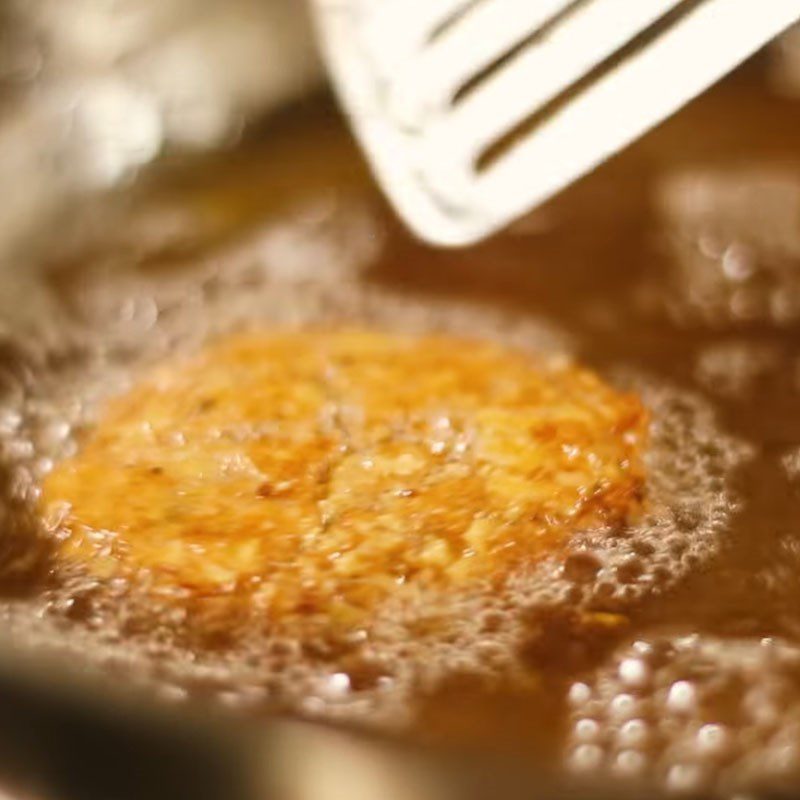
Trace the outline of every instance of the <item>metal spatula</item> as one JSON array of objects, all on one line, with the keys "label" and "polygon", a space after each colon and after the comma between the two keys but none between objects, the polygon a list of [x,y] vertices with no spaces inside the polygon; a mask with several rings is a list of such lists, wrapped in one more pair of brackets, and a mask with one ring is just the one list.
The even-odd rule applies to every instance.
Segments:
[{"label": "metal spatula", "polygon": [[313,0],[325,55],[344,104],[381,184],[406,222],[421,238],[440,245],[465,245],[487,236],[548,198],[668,116],[800,17],[800,0]]}]

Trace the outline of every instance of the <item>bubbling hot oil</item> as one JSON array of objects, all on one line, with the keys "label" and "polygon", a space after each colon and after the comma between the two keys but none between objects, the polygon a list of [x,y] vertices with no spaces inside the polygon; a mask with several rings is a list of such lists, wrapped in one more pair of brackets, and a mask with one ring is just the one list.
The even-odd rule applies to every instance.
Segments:
[{"label": "bubbling hot oil", "polygon": [[571,771],[604,775],[632,783],[647,777],[678,793],[698,794],[713,791],[724,795],[736,793],[742,786],[771,791],[791,789],[800,773],[800,706],[796,689],[800,678],[800,651],[797,646],[777,639],[724,639],[711,636],[665,633],[624,645],[590,680],[574,682],[569,691],[572,716],[565,757]]},{"label": "bubbling hot oil", "polygon": [[[19,377],[7,401],[3,451],[9,512],[18,523],[19,571],[50,575],[34,599],[3,604],[5,623],[21,637],[64,648],[103,671],[120,671],[168,699],[208,695],[239,712],[279,708],[427,734],[430,705],[454,676],[474,676],[483,686],[509,684],[533,699],[532,725],[553,674],[561,681],[625,635],[631,613],[645,598],[661,594],[717,552],[737,503],[729,479],[747,451],[723,433],[705,401],[639,374],[619,375],[614,388],[568,363],[569,340],[545,326],[459,303],[420,302],[373,290],[291,287],[249,283],[203,294],[200,306],[171,305],[150,286],[160,319],[146,337],[137,329],[129,341],[110,341],[90,325],[65,326],[38,353],[15,349]],[[363,510],[367,501],[394,525],[399,504],[410,501],[419,530],[412,550],[378,554],[377,563],[398,568],[403,581],[348,597],[341,624],[330,626],[326,605],[341,609],[346,587],[323,546],[307,563],[335,580],[310,604],[295,589],[293,565],[280,577],[287,586],[282,603],[241,604],[243,586],[230,577],[240,566],[212,536],[212,566],[173,546],[168,558],[153,543],[150,512],[165,500],[138,506],[140,539],[123,522],[132,475],[147,471],[157,494],[181,476],[183,446],[177,439],[165,465],[141,458],[153,441],[127,462],[121,452],[145,435],[134,423],[158,385],[170,402],[150,408],[174,415],[183,402],[183,422],[202,438],[220,424],[218,405],[180,383],[195,370],[244,415],[257,408],[231,390],[223,364],[238,346],[251,353],[254,375],[284,368],[315,408],[338,467],[357,454],[342,482],[342,501],[327,511],[347,521],[340,547],[375,558]],[[481,475],[481,496],[469,514],[494,513],[477,573],[432,580],[441,570],[423,562],[430,542],[465,545],[464,494],[458,486],[454,533],[435,515],[455,498],[437,494],[433,508],[417,507],[430,472],[393,452],[398,440],[440,471],[450,453],[456,466],[470,464],[460,481]],[[550,420],[545,451],[570,460],[581,480],[558,488],[559,471],[540,463],[536,476],[554,489],[547,497],[524,494],[528,452],[518,441],[519,429],[535,430],[531,409],[550,414],[559,407],[570,436],[590,434],[589,458],[582,460]],[[196,356],[207,336],[248,327],[342,325],[380,326],[392,334],[285,334],[295,347],[292,359],[262,358],[263,334],[238,335]],[[249,504],[281,506],[283,491],[310,489],[277,469],[287,466],[272,450],[252,476],[234,457],[230,479]],[[73,491],[73,520],[49,530],[41,524],[39,484],[49,500]],[[524,532],[537,546],[493,550],[507,530]],[[378,485],[362,463],[367,451],[393,465]],[[110,481],[106,499],[84,492],[88,479]],[[113,453],[126,466],[108,480],[101,470]],[[443,396],[460,399],[441,428]],[[415,416],[404,405],[421,392],[425,411]],[[559,495],[575,515],[546,505]],[[274,394],[271,400],[288,415],[293,404]],[[250,440],[229,429],[226,446]],[[103,407],[119,427],[104,431]],[[508,484],[520,519],[509,517]],[[320,369],[310,381],[307,357]],[[287,624],[299,615],[314,624]],[[403,381],[386,379],[402,368]],[[311,530],[320,529],[317,505]],[[294,559],[300,540],[288,544]],[[474,372],[474,358],[488,369]]]}]

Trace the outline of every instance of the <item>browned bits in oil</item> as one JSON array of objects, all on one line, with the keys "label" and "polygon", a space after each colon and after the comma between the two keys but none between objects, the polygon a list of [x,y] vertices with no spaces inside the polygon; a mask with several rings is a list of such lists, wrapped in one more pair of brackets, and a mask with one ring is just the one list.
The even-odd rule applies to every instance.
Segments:
[{"label": "browned bits in oil", "polygon": [[60,527],[59,558],[103,578],[147,576],[155,590],[250,597],[270,617],[323,614],[346,625],[392,594],[418,587],[443,587],[502,580],[509,572],[542,560],[583,529],[624,524],[640,505],[643,482],[641,451],[648,419],[638,398],[612,390],[591,373],[557,360],[536,357],[488,343],[443,336],[416,337],[355,330],[236,334],[209,347],[194,358],[166,364],[124,396],[113,399],[75,457],[58,465],[42,486],[45,511]]}]

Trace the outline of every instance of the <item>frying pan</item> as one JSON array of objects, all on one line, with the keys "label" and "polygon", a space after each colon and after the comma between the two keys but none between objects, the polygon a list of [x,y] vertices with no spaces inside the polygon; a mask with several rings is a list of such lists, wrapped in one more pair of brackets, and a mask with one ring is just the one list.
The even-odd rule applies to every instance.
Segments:
[{"label": "frying pan", "polygon": [[[289,284],[298,298],[313,286],[350,282],[426,304],[452,297],[489,308],[504,316],[526,315],[525,299],[547,284],[545,261],[563,264],[569,292],[584,283],[590,292],[625,281],[625,264],[615,266],[615,242],[637,240],[647,212],[648,176],[665,164],[762,153],[778,160],[800,156],[795,143],[800,107],[764,98],[759,65],[749,66],[669,124],[498,241],[458,257],[431,252],[407,239],[382,203],[327,96],[306,101],[252,134],[233,152],[162,163],[161,169],[123,190],[47,203],[22,237],[15,235],[1,251],[5,266],[0,304],[3,331],[18,336],[35,336],[31,319],[67,320],[87,274],[104,287],[133,272],[157,283],[196,274],[239,275],[266,263],[272,280]],[[283,716],[244,721],[201,704],[167,708],[146,691],[90,669],[80,658],[6,630],[0,633],[0,774],[15,797],[46,800],[154,798],[279,798],[283,800],[371,799],[546,798],[623,796],[619,788],[551,781],[532,764],[485,754],[478,758],[453,750],[413,747],[389,737]],[[545,235],[553,215],[586,232],[564,241]],[[603,261],[593,274],[583,267],[588,252]]]}]

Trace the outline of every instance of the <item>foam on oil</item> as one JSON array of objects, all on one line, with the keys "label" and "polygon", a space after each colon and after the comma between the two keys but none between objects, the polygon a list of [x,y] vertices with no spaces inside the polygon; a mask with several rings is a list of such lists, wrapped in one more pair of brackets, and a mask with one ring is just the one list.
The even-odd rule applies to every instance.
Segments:
[{"label": "foam on oil", "polygon": [[[22,638],[68,649],[103,672],[121,671],[131,680],[146,683],[167,700],[209,695],[236,709],[288,708],[305,713],[401,727],[414,715],[414,698],[431,692],[451,675],[469,673],[527,682],[543,663],[534,654],[543,617],[568,618],[578,637],[584,629],[592,639],[618,638],[627,623],[627,613],[647,596],[662,593],[717,552],[737,503],[729,478],[748,451],[722,432],[709,406],[696,396],[635,374],[618,377],[620,387],[638,392],[652,417],[646,460],[647,514],[633,524],[578,532],[568,546],[511,577],[501,591],[477,585],[445,594],[423,590],[388,599],[369,623],[332,636],[329,632],[300,636],[266,630],[262,624],[242,625],[235,638],[198,636],[187,623],[187,605],[156,601],[148,586],[113,577],[104,580],[80,570],[53,570],[51,541],[36,514],[40,482],[57,461],[75,453],[82,430],[90,428],[104,399],[127,390],[147,367],[176,352],[195,352],[212,336],[236,329],[347,323],[415,334],[437,331],[492,340],[536,354],[570,353],[569,338],[541,323],[475,306],[418,300],[351,285],[335,289],[231,277],[210,273],[200,280],[144,281],[125,286],[118,280],[82,295],[95,305],[43,331],[33,347],[7,337],[4,362],[8,377],[2,412],[3,493],[8,498],[5,545],[6,586],[25,586],[37,575],[40,589],[27,599],[4,602],[5,622]],[[118,294],[124,288],[130,323],[127,329],[103,306],[118,308]]]}]

